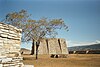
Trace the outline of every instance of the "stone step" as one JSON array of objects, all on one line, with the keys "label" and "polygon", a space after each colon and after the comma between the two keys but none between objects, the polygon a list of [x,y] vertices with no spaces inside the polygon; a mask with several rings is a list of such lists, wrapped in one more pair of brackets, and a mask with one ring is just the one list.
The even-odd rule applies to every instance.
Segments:
[{"label": "stone step", "polygon": [[24,65],[24,67],[34,67],[34,65]]}]

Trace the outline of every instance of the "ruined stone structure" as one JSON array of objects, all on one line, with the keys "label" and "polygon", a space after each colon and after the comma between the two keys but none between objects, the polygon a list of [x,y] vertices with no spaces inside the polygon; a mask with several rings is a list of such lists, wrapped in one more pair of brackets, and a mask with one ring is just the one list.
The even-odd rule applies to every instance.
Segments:
[{"label": "ruined stone structure", "polygon": [[6,56],[11,53],[14,53],[12,54],[17,53],[19,54],[20,49],[21,37],[21,29],[17,29],[16,27],[9,25],[1,23],[0,24],[0,56]]},{"label": "ruined stone structure", "polygon": [[19,53],[20,49],[21,37],[21,32],[22,30],[21,29],[17,29],[17,28],[11,25],[6,24],[2,23],[0,23],[0,67],[23,67],[23,63],[21,62],[22,58],[20,52]]},{"label": "ruined stone structure", "polygon": [[[46,39],[41,39],[40,42],[38,50],[38,54],[68,54],[67,43],[66,45],[66,40],[61,38],[50,38]],[[34,45],[33,49],[34,47],[34,53],[36,53],[36,46]]]},{"label": "ruined stone structure", "polygon": [[100,54],[100,50],[80,50],[78,51],[69,51],[69,54]]}]

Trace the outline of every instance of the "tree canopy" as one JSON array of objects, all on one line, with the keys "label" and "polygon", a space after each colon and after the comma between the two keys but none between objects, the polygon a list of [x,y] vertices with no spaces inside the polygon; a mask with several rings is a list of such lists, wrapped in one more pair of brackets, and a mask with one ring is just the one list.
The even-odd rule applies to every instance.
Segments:
[{"label": "tree canopy", "polygon": [[42,18],[38,20],[31,19],[31,14],[30,14],[25,10],[20,10],[22,11],[9,13],[6,15],[6,17],[4,21],[5,22],[12,25],[18,27],[16,28],[21,28],[22,29],[23,37],[22,36],[23,39],[21,40],[27,41],[34,40],[32,39],[37,40],[43,38],[50,37],[54,37],[58,34],[56,30],[58,29],[62,29],[63,28],[68,31],[68,27],[64,22],[62,19],[54,19]]}]

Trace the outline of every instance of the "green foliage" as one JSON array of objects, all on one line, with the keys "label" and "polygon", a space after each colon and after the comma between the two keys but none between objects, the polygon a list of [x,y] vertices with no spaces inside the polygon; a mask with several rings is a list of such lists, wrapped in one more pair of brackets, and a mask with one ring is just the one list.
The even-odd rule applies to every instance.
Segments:
[{"label": "green foliage", "polygon": [[38,20],[34,20],[30,18],[31,15],[26,12],[28,11],[22,10],[18,12],[13,12],[6,15],[6,17],[5,22],[6,22],[17,27],[22,29],[23,31],[22,30],[23,34],[23,37],[25,41],[29,41],[35,39],[33,40],[38,40],[42,38],[50,37],[54,37],[58,34],[56,30],[59,29],[65,28],[63,29],[68,30],[68,26],[66,25],[62,19],[53,19],[49,20],[46,18],[42,18]]},{"label": "green foliage", "polygon": [[26,23],[29,18],[30,14],[26,13],[28,12],[24,10],[22,10],[18,12],[12,12],[7,14],[5,20],[2,22],[6,22],[4,23],[10,24],[19,28],[23,28],[22,27],[25,23],[25,21]]}]

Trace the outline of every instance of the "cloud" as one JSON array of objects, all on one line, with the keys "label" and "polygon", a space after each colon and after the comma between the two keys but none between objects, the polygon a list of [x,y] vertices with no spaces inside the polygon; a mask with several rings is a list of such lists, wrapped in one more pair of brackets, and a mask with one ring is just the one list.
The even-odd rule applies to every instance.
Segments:
[{"label": "cloud", "polygon": [[96,40],[97,43],[100,43],[100,40]]},{"label": "cloud", "polygon": [[100,43],[100,40],[97,40],[93,42],[81,42],[68,40],[68,41],[65,42],[68,44],[68,47],[77,46],[82,46],[89,45],[96,44]]}]

